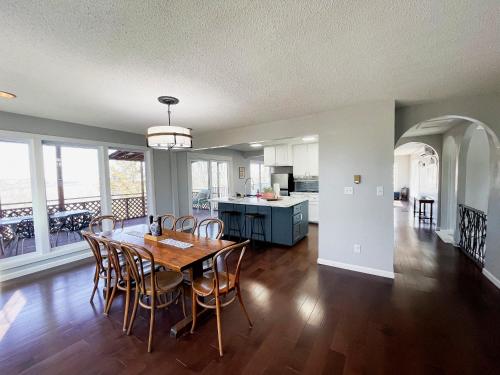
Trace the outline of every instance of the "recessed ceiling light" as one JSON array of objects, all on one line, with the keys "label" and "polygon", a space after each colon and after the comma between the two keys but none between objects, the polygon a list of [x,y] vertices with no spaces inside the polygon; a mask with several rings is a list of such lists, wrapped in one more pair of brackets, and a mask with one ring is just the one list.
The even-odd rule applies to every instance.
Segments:
[{"label": "recessed ceiling light", "polygon": [[313,141],[317,139],[316,138],[315,136],[306,136],[302,138],[302,141],[307,142]]},{"label": "recessed ceiling light", "polygon": [[3,98],[8,99],[12,99],[16,98],[16,95],[5,91],[0,91],[0,97]]},{"label": "recessed ceiling light", "polygon": [[251,142],[250,147],[257,148],[264,146],[260,143],[252,143]]}]

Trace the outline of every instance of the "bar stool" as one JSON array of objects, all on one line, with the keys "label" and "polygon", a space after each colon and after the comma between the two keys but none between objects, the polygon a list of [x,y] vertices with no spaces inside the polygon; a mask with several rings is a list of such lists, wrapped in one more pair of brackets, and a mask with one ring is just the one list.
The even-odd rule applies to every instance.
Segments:
[{"label": "bar stool", "polygon": [[241,242],[242,236],[242,230],[240,220],[241,212],[234,210],[228,210],[224,211],[221,211],[221,216],[224,222],[227,223],[227,234],[230,239],[235,233],[239,237],[239,241]]},{"label": "bar stool", "polygon": [[[266,215],[259,213],[245,213],[244,230],[245,235],[246,233],[247,220],[250,220],[250,234],[249,239],[254,242],[252,245],[253,248],[255,243],[255,237],[261,237],[264,243],[266,239],[265,232],[264,220]],[[258,230],[260,226],[260,231]]]}]

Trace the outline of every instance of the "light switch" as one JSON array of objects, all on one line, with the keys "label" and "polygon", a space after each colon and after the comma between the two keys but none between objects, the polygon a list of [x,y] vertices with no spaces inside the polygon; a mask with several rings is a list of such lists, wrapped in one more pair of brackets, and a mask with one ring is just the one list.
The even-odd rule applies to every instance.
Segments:
[{"label": "light switch", "polygon": [[377,186],[376,192],[377,196],[383,196],[383,186]]},{"label": "light switch", "polygon": [[353,187],[344,187],[344,194],[347,195],[353,195]]}]

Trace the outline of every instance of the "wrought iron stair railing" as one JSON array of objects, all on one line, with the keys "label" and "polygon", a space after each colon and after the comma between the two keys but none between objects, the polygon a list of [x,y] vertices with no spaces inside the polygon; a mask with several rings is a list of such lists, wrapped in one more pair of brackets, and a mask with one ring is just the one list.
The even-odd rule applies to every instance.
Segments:
[{"label": "wrought iron stair railing", "polygon": [[471,258],[481,269],[484,265],[487,219],[487,214],[480,210],[461,204],[458,205],[459,223],[459,231],[460,235],[459,246],[465,254]]}]

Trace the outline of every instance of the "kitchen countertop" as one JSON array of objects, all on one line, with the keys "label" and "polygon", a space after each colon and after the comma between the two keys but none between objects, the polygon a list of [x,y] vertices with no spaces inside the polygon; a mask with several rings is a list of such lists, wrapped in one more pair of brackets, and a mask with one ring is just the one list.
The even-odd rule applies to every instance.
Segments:
[{"label": "kitchen countertop", "polygon": [[294,197],[284,196],[286,197],[281,197],[281,199],[277,201],[267,201],[267,200],[254,197],[236,198],[228,197],[230,198],[217,198],[209,199],[210,202],[229,203],[233,204],[252,205],[262,206],[275,207],[287,208],[309,200],[307,198],[299,197]]}]

